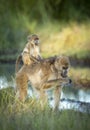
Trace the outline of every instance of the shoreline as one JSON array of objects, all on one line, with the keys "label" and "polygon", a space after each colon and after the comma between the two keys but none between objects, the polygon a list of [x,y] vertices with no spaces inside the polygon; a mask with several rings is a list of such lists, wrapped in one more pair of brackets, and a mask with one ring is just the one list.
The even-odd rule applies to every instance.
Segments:
[{"label": "shoreline", "polygon": [[[90,58],[89,57],[85,58],[81,58],[73,57],[69,56],[70,61],[71,65],[71,66],[75,67],[79,66],[77,67],[90,67]],[[0,58],[0,64],[15,64],[16,60],[15,56],[14,58],[10,58],[8,55],[8,58],[3,57],[5,58]]]}]

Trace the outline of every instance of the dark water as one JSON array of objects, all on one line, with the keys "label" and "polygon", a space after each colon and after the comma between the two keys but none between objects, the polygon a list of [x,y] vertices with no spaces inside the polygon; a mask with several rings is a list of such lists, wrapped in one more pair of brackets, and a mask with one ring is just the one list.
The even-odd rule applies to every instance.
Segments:
[{"label": "dark water", "polygon": [[0,64],[0,77],[4,77],[4,76],[9,80],[10,80],[12,75],[13,77],[15,73],[14,74],[15,70],[15,65],[13,64]]},{"label": "dark water", "polygon": [[[0,64],[0,89],[8,87],[15,87],[15,68],[14,64]],[[90,102],[90,91],[88,90],[79,90],[72,87],[73,86],[67,87],[68,86],[64,87],[63,87],[61,95],[61,99],[70,99],[76,101],[86,102]],[[72,102],[65,100],[62,102],[61,103],[60,108],[63,109],[70,109],[72,105],[73,108],[78,108],[77,105],[78,107],[78,103],[76,102]],[[54,101],[53,101],[52,93],[51,91],[47,92],[49,93],[49,98],[51,98],[52,96],[52,100],[50,100],[50,103],[53,108]],[[33,96],[32,90],[29,88],[28,92],[29,96]]]}]

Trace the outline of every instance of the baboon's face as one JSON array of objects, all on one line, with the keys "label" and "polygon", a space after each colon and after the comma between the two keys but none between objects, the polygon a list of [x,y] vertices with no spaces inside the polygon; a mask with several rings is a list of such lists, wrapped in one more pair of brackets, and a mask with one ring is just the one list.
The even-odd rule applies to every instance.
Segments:
[{"label": "baboon's face", "polygon": [[29,35],[27,38],[28,42],[30,42],[31,46],[35,46],[34,47],[39,45],[39,39],[38,35],[34,34],[33,35]]},{"label": "baboon's face", "polygon": [[39,42],[39,40],[38,36],[35,36],[31,38],[31,41],[30,41],[33,46],[38,46]]},{"label": "baboon's face", "polygon": [[40,55],[39,46],[39,37],[36,35],[35,35],[31,37],[29,43],[30,41],[30,47],[31,45],[30,50],[30,55],[38,59],[40,59]]},{"label": "baboon's face", "polygon": [[61,76],[65,78],[65,76],[66,78],[68,73],[69,67],[70,66],[67,66],[63,65],[62,68]]},{"label": "baboon's face", "polygon": [[55,66],[58,71],[63,78],[66,78],[68,73],[69,67],[70,65],[68,57],[64,56],[60,56],[62,57],[59,57],[56,59]]}]

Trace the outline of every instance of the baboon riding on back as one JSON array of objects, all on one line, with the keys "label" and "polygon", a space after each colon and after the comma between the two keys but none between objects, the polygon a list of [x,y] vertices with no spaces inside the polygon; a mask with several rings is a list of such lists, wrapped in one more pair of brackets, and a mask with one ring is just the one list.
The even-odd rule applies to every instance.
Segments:
[{"label": "baboon riding on back", "polygon": [[38,35],[34,34],[27,37],[27,45],[26,43],[25,47],[22,52],[18,57],[16,61],[16,66],[15,67],[16,73],[18,71],[18,67],[21,60],[22,60],[24,65],[29,65],[33,63],[34,62],[38,62],[41,58],[39,46],[39,39]]},{"label": "baboon riding on back", "polygon": [[23,66],[16,74],[16,86],[17,94],[16,94],[19,99],[24,102],[27,94],[28,85],[28,81],[30,81],[31,85],[34,88],[40,93],[40,99],[42,103],[42,105],[43,107],[43,103],[46,101],[46,97],[45,90],[53,88],[55,89],[55,94],[54,98],[55,102],[55,107],[53,108],[57,109],[59,105],[60,96],[61,92],[62,86],[66,84],[70,84],[71,80],[69,79],[67,73],[68,75],[69,62],[68,57],[64,56],[59,56],[55,57],[42,60],[39,60],[41,61],[37,63],[37,62],[33,64],[26,66],[28,65],[23,65]]},{"label": "baboon riding on back", "polygon": [[[55,103],[54,108],[57,109],[59,105],[60,95],[62,86],[66,84],[70,84],[71,82],[71,81],[68,77],[68,70],[70,65],[68,57],[64,56],[57,56],[51,57],[44,59],[42,59],[40,54],[39,47],[39,39],[37,35],[32,35],[28,37],[28,42],[25,47],[21,55],[23,61],[23,65],[20,70],[16,72],[16,97],[20,99],[20,101],[23,101],[24,103],[27,93],[28,85],[28,81],[30,81],[32,87],[39,91],[40,95],[40,100],[42,101],[42,105],[44,103],[46,99],[45,90],[49,89],[50,88],[54,88],[55,90],[54,97]],[[17,70],[17,66],[18,60],[17,58],[16,64],[16,68]]]}]

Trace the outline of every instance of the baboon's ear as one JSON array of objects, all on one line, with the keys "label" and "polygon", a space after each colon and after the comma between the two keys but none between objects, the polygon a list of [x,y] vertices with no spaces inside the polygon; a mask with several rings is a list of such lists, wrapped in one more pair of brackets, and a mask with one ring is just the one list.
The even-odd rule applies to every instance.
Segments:
[{"label": "baboon's ear", "polygon": [[55,67],[58,68],[58,64],[60,59],[58,56],[55,61]]},{"label": "baboon's ear", "polygon": [[56,59],[57,62],[59,62],[62,56],[58,56]]}]

